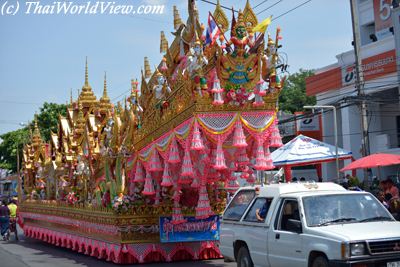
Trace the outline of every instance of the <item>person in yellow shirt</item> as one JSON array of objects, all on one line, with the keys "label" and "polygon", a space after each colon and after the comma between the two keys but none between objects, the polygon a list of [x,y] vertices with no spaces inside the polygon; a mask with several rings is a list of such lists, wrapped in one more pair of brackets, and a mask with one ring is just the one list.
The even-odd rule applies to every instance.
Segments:
[{"label": "person in yellow shirt", "polygon": [[17,208],[17,204],[16,206],[15,200],[11,200],[9,205],[8,206],[8,207],[10,211],[10,218],[16,218]]},{"label": "person in yellow shirt", "polygon": [[18,242],[17,224],[16,226],[17,216],[17,211],[18,207],[16,204],[15,198],[14,200],[13,198],[8,206],[7,206],[10,212],[10,231],[15,233],[15,238]]}]

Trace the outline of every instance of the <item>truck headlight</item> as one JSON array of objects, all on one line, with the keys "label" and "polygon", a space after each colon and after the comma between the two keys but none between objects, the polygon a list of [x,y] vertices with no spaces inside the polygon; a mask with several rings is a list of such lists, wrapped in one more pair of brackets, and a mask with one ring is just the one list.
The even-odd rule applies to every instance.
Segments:
[{"label": "truck headlight", "polygon": [[363,243],[353,243],[355,244],[350,244],[350,255],[353,256],[358,256],[365,255],[365,244]]}]

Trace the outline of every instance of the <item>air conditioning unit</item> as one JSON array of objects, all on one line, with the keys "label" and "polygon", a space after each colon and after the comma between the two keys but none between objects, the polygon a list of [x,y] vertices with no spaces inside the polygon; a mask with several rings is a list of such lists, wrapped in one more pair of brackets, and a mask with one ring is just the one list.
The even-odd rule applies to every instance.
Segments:
[{"label": "air conditioning unit", "polygon": [[390,138],[388,134],[381,134],[376,136],[376,145],[377,151],[382,151],[386,150],[390,148]]}]

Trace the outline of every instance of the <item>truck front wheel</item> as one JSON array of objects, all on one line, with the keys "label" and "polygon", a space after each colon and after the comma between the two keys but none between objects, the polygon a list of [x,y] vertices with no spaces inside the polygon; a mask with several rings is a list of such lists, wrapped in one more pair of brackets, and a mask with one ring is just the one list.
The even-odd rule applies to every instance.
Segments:
[{"label": "truck front wheel", "polygon": [[244,246],[242,246],[239,250],[237,260],[237,267],[253,267],[253,263],[251,259],[250,255],[247,248]]},{"label": "truck front wheel", "polygon": [[315,258],[312,263],[311,267],[327,267],[329,266],[328,259],[327,261],[326,257],[322,256],[319,256]]}]

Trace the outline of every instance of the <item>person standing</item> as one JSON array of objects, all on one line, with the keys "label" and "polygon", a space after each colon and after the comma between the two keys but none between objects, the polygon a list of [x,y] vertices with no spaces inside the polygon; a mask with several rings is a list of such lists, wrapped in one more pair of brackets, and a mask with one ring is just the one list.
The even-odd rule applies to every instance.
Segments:
[{"label": "person standing", "polygon": [[10,231],[15,233],[15,238],[18,242],[17,222],[17,208],[18,208],[16,204],[16,200],[14,199],[13,198],[10,202],[10,203],[8,206],[10,213],[10,226],[9,224]]},{"label": "person standing", "polygon": [[0,218],[1,230],[1,234],[3,238],[3,240],[8,240],[9,235],[8,231],[9,229],[9,221],[10,211],[8,207],[7,208],[7,203],[3,201],[0,207]]}]

